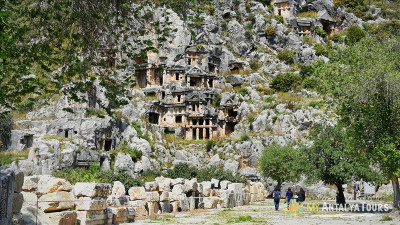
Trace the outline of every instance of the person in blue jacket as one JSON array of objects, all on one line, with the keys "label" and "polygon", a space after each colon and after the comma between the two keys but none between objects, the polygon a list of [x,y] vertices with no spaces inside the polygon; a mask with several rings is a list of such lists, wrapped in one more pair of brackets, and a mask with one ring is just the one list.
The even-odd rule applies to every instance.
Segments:
[{"label": "person in blue jacket", "polygon": [[288,188],[287,193],[286,191],[286,195],[287,203],[290,204],[291,199],[292,199],[294,194],[293,193],[291,190],[291,188]]},{"label": "person in blue jacket", "polygon": [[276,212],[279,208],[280,196],[281,194],[280,189],[276,188],[273,193],[274,204]]}]

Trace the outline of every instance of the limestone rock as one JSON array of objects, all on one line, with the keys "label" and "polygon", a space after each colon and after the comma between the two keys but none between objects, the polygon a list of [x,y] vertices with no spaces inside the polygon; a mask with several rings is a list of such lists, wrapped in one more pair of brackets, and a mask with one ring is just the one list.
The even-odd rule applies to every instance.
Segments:
[{"label": "limestone rock", "polygon": [[24,200],[23,195],[22,193],[14,193],[13,196],[12,213],[15,214],[20,213],[23,203]]},{"label": "limestone rock", "polygon": [[14,186],[14,192],[20,192],[22,191],[22,187],[24,183],[24,173],[22,171],[18,170],[14,170],[15,177]]},{"label": "limestone rock", "polygon": [[160,198],[159,193],[156,191],[152,191],[154,192],[146,192],[146,201],[149,202],[158,202]]},{"label": "limestone rock", "polygon": [[144,219],[148,217],[148,212],[145,206],[135,206],[134,208],[136,212],[136,218],[139,219]]},{"label": "limestone rock", "polygon": [[135,207],[146,206],[147,202],[144,200],[137,200],[133,201],[129,201],[128,204],[130,206]]},{"label": "limestone rock", "polygon": [[77,213],[74,211],[66,211],[62,212],[57,212],[49,213],[47,214],[49,218],[52,225],[75,225],[77,220]]},{"label": "limestone rock", "polygon": [[108,197],[111,193],[111,184],[97,183],[77,182],[73,187],[73,192],[76,197]]},{"label": "limestone rock", "polygon": [[126,193],[125,186],[119,181],[115,181],[113,185],[112,192],[112,196],[116,198],[119,198],[125,195]]},{"label": "limestone rock", "polygon": [[107,208],[106,201],[105,199],[100,197],[96,197],[92,199],[91,197],[81,197],[77,199],[79,200],[78,201],[76,205],[76,210],[83,211],[88,211],[103,210]]},{"label": "limestone rock", "polygon": [[39,198],[39,208],[45,212],[50,212],[63,210],[72,209],[74,208],[75,204],[73,201],[75,200],[74,196],[71,192],[59,191],[61,192],[57,192],[49,193],[44,195]]},{"label": "limestone rock", "polygon": [[158,190],[158,186],[157,182],[146,182],[145,185],[145,190],[148,191],[156,191]]},{"label": "limestone rock", "polygon": [[50,179],[45,186],[44,194],[45,193],[51,193],[61,191],[71,191],[72,189],[72,187],[70,183],[64,179],[56,178],[52,179]]},{"label": "limestone rock", "polygon": [[216,208],[217,205],[219,201],[220,200],[216,197],[206,197],[203,199],[204,203],[204,208],[208,209],[212,209]]},{"label": "limestone rock", "polygon": [[131,201],[138,200],[142,200],[146,199],[147,195],[146,194],[145,188],[143,187],[131,187],[128,191],[129,197],[130,195],[130,199]]},{"label": "limestone rock", "polygon": [[159,210],[158,203],[156,202],[147,202],[147,207],[149,215],[149,216],[153,216],[157,215]]},{"label": "limestone rock", "polygon": [[33,191],[37,189],[38,185],[38,179],[34,176],[26,176],[25,175],[24,180],[22,188],[23,191]]}]

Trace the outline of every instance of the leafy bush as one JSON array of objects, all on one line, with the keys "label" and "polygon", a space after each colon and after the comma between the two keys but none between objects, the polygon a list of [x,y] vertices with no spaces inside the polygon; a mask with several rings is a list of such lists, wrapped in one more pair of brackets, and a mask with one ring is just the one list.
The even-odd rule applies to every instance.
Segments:
[{"label": "leafy bush", "polygon": [[136,131],[138,136],[138,137],[142,137],[143,135],[143,131],[142,133],[141,127],[139,123],[135,121],[134,122],[133,120],[132,125]]},{"label": "leafy bush", "polygon": [[222,169],[217,167],[205,168],[204,168],[200,170],[185,163],[179,163],[172,169],[167,170],[167,172],[162,174],[165,178],[166,177],[174,179],[179,178],[183,178],[188,179],[197,178],[198,182],[209,181],[213,178],[221,180],[228,180],[234,182],[243,183],[247,182],[245,181],[247,180],[237,175],[233,175],[231,172],[225,171]]},{"label": "leafy bush", "polygon": [[275,92],[271,89],[263,86],[257,86],[256,89],[257,91],[262,93],[262,95],[270,95],[274,93]]},{"label": "leafy bush", "polygon": [[307,65],[303,64],[301,64],[300,67],[300,74],[303,80],[304,79],[307,77],[311,76],[313,72],[314,71],[312,66]]},{"label": "leafy bush", "polygon": [[318,43],[314,45],[314,49],[316,52],[315,54],[319,56],[320,55],[327,55],[328,53],[328,51],[323,44],[319,43]]},{"label": "leafy bush", "polygon": [[275,27],[271,26],[270,26],[266,28],[265,29],[264,31],[266,36],[272,36],[276,34],[276,30]]},{"label": "leafy bush", "polygon": [[276,99],[272,96],[268,96],[268,97],[264,99],[264,102],[269,103],[274,101]]},{"label": "leafy bush", "polygon": [[241,141],[243,142],[246,141],[250,140],[250,136],[246,133],[245,133],[241,135],[240,140]]},{"label": "leafy bush", "polygon": [[239,90],[239,92],[242,96],[246,96],[249,92],[247,88],[243,87],[242,86]]},{"label": "leafy bush", "polygon": [[88,182],[107,183],[111,184],[116,181],[123,183],[127,191],[130,187],[137,186],[144,186],[144,181],[139,178],[137,179],[132,178],[131,176],[124,172],[105,171],[101,169],[99,164],[93,164],[88,168],[69,168],[62,170],[53,172],[53,176],[65,179],[73,185],[78,182]]},{"label": "leafy bush", "polygon": [[284,23],[284,18],[281,16],[276,15],[275,17],[274,15],[274,19],[278,21],[280,23]]},{"label": "leafy bush", "polygon": [[284,74],[279,74],[272,79],[271,86],[272,88],[278,91],[282,91],[286,92],[292,89],[301,79],[302,78],[298,75],[291,73],[286,73]]},{"label": "leafy bush", "polygon": [[0,116],[0,150],[3,149],[5,149],[8,145],[10,141],[11,135],[11,131],[13,128],[13,120],[12,116],[8,113],[1,113]]},{"label": "leafy bush", "polygon": [[351,26],[347,31],[346,39],[346,43],[348,44],[352,44],[356,43],[366,36],[366,32],[359,27],[357,26]]},{"label": "leafy bush", "polygon": [[277,56],[280,60],[284,61],[289,64],[293,64],[294,62],[293,58],[295,53],[295,51],[287,49],[283,49],[285,50],[280,51]]},{"label": "leafy bush", "polygon": [[316,17],[318,13],[315,11],[308,11],[306,12],[302,12],[297,15],[297,17],[302,18],[316,18]]},{"label": "leafy bush", "polygon": [[342,42],[343,40],[343,36],[339,33],[335,33],[330,37],[330,41],[331,40],[335,42]]},{"label": "leafy bush", "polygon": [[313,101],[309,103],[310,108],[311,107],[315,107],[313,108],[317,107],[320,108],[324,106],[326,104],[322,101]]},{"label": "leafy bush", "polygon": [[114,158],[116,157],[118,153],[125,153],[129,154],[134,162],[136,162],[140,160],[142,156],[142,152],[136,149],[134,149],[129,146],[125,143],[122,143],[121,147],[112,151],[111,152],[112,157]]},{"label": "leafy bush", "polygon": [[322,37],[326,37],[327,35],[326,31],[325,31],[322,29],[318,27],[319,28],[317,28],[313,31],[318,35]]},{"label": "leafy bush", "polygon": [[249,62],[250,68],[254,71],[256,71],[261,68],[262,64],[257,60],[252,60]]},{"label": "leafy bush", "polygon": [[206,144],[206,150],[209,151],[214,147],[216,143],[215,142],[214,140],[208,140]]},{"label": "leafy bush", "polygon": [[219,107],[221,102],[221,94],[217,93],[214,97],[213,101],[212,102],[212,106],[217,107]]},{"label": "leafy bush", "polygon": [[302,86],[303,84],[303,87],[307,89],[311,89],[315,90],[318,89],[318,88],[322,83],[321,79],[314,77],[306,77],[303,81]]}]

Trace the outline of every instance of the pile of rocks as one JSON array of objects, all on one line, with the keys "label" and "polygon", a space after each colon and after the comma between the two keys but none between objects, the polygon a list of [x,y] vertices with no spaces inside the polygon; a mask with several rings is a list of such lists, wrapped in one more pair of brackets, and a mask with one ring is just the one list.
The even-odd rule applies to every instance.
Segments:
[{"label": "pile of rocks", "polygon": [[136,219],[143,219],[156,216],[161,213],[168,213],[186,211],[201,208],[207,209],[232,207],[244,205],[254,201],[260,201],[265,199],[265,186],[259,182],[250,182],[246,184],[238,183],[233,183],[229,181],[220,181],[216,179],[199,183],[195,178],[190,180],[181,178],[174,179],[159,177],[152,182],[145,183],[145,187],[131,187],[128,191],[121,182],[117,181],[113,184],[93,183],[87,183],[79,182],[74,185],[65,180],[47,175],[25,177],[23,187],[21,183],[21,194],[25,199],[22,209],[22,218],[25,224],[35,224],[37,213],[40,224],[73,225],[77,220],[80,225],[103,224],[116,224],[132,222]]},{"label": "pile of rocks", "polygon": [[22,221],[22,217],[21,210],[24,199],[21,193],[24,180],[24,175],[21,171],[17,170],[12,170],[9,169],[5,170],[0,170],[0,224],[3,225],[14,224],[18,224]]}]

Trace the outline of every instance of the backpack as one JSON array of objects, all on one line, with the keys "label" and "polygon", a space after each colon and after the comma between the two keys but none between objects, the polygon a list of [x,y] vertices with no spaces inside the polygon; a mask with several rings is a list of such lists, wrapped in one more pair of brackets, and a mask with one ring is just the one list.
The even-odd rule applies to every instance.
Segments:
[{"label": "backpack", "polygon": [[274,201],[278,202],[280,199],[280,192],[279,191],[275,191],[274,194]]}]

